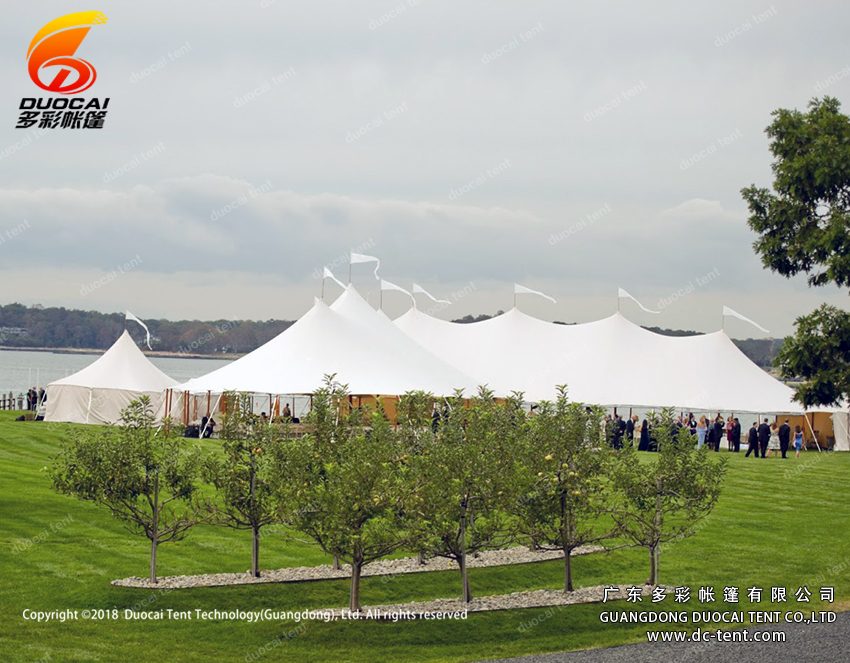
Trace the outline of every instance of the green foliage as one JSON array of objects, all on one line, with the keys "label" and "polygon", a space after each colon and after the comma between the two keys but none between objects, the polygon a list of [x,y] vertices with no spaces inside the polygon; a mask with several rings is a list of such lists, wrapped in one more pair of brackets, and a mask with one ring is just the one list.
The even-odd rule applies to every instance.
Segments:
[{"label": "green foliage", "polygon": [[[841,287],[850,286],[850,118],[842,113],[837,98],[826,97],[810,101],[808,112],[780,109],[773,113],[774,121],[765,129],[770,139],[774,176],[773,191],[753,185],[741,191],[750,211],[749,225],[759,235],[753,247],[766,267],[787,277],[806,272],[810,286],[820,286],[832,283]],[[787,340],[775,362],[785,378],[801,377],[811,382],[796,389],[795,399],[806,406],[831,405],[850,395],[850,372],[847,361],[850,336],[847,313],[825,305],[810,315],[797,320],[795,337]]]},{"label": "green foliage", "polygon": [[264,526],[277,522],[278,507],[276,486],[270,479],[269,464],[263,452],[279,443],[280,431],[277,425],[272,425],[251,413],[251,399],[249,395],[229,392],[224,395],[227,405],[220,436],[224,457],[208,456],[204,469],[204,478],[216,488],[217,500],[212,506],[212,513],[217,523],[237,529],[248,529],[252,531],[252,574],[259,578],[259,532]]},{"label": "green foliage", "polygon": [[153,411],[148,396],[144,396],[133,402],[122,412],[121,427],[73,429],[54,463],[52,474],[54,488],[61,493],[105,507],[133,534],[146,536],[151,542],[151,583],[156,581],[156,549],[159,544],[184,538],[191,527],[205,519],[205,508],[199,496],[199,481],[203,459],[199,449],[186,450],[184,440],[169,433],[167,426],[157,430]]},{"label": "green foliage", "polygon": [[445,557],[456,561],[460,566],[464,601],[471,600],[466,561],[468,555],[484,550],[504,547],[510,537],[505,507],[514,491],[515,477],[513,459],[521,436],[525,418],[518,399],[512,398],[497,403],[490,391],[482,388],[477,396],[466,402],[459,394],[448,400],[448,416],[441,419],[436,433],[424,416],[414,420],[409,419],[400,425],[400,434],[410,439],[418,437],[412,429],[417,428],[420,437],[427,437],[431,442],[412,450],[411,469],[419,490],[410,496],[413,501],[407,514],[418,535],[417,545],[424,554]]},{"label": "green foliage", "polygon": [[807,381],[796,389],[796,398],[806,407],[839,403],[850,395],[850,314],[833,306],[823,305],[812,313],[797,319],[795,336],[786,339],[777,361],[782,375],[787,378],[800,377]]},{"label": "green foliage", "polygon": [[359,610],[359,587],[360,573],[364,565],[393,553],[408,544],[409,537],[404,528],[403,510],[416,486],[410,479],[402,448],[398,443],[392,427],[381,410],[364,412],[350,408],[346,388],[333,381],[333,376],[328,376],[325,386],[313,394],[313,410],[306,420],[308,432],[303,438],[288,440],[276,453],[276,477],[285,503],[293,506],[284,515],[292,526],[313,539],[324,551],[352,564],[351,610]]},{"label": "green foliage", "polygon": [[727,458],[716,461],[709,455],[707,445],[697,451],[694,439],[686,428],[677,426],[671,410],[664,410],[653,423],[653,433],[658,445],[658,452],[650,462],[641,463],[637,457],[638,453],[632,445],[620,450],[612,474],[619,501],[613,513],[620,534],[637,546],[647,548],[650,555],[650,576],[646,584],[658,585],[659,546],[674,539],[681,540],[695,533],[694,527],[711,512],[718,500],[727,467]]},{"label": "green foliage", "polygon": [[751,186],[741,191],[750,211],[749,225],[760,236],[753,245],[765,266],[785,276],[807,273],[810,285],[824,285],[831,282],[843,287],[850,286],[850,118],[840,112],[840,103],[833,97],[811,100],[807,114],[796,110],[779,109],[773,113],[774,120],[766,130],[774,160],[773,167],[774,177],[773,190]]},{"label": "green foliage", "polygon": [[613,536],[613,530],[604,516],[611,511],[612,497],[608,479],[616,456],[607,444],[599,445],[599,432],[604,411],[568,401],[566,387],[559,387],[558,398],[554,403],[542,402],[530,422],[528,433],[521,448],[522,463],[518,472],[521,494],[511,509],[517,514],[519,531],[529,537],[536,548],[564,551],[564,591],[573,591],[573,584],[570,554],[575,549]]}]

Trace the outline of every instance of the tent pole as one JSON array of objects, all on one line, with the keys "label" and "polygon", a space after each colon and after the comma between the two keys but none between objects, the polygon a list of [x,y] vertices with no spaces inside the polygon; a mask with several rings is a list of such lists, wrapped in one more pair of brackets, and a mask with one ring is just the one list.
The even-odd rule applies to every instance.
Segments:
[{"label": "tent pole", "polygon": [[804,419],[809,426],[810,432],[811,432],[816,445],[818,451],[821,452],[820,446],[818,441],[815,435],[812,424],[809,421],[807,413],[804,413]]},{"label": "tent pole", "polygon": [[[847,413],[842,411],[832,413],[831,417],[833,424],[834,429],[836,420],[840,425],[845,435],[845,441],[850,439],[850,432],[842,419],[842,418],[846,417]],[[835,445],[837,447],[837,439]]]},{"label": "tent pole", "polygon": [[349,286],[351,284],[351,280],[352,274],[351,275],[352,269],[352,264],[350,260],[349,263],[349,275],[348,282]]},{"label": "tent pole", "polygon": [[211,393],[208,389],[207,397],[207,401],[206,416],[209,417],[210,415]]},{"label": "tent pole", "polygon": [[324,298],[325,278],[323,276],[322,280],[321,293],[321,299],[323,302]]}]

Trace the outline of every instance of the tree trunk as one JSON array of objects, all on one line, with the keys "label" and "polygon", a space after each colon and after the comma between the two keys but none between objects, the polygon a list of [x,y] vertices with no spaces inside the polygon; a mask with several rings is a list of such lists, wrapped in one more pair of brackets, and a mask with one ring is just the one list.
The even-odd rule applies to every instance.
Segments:
[{"label": "tree trunk", "polygon": [[663,518],[661,510],[662,504],[662,493],[664,489],[664,483],[659,479],[656,485],[656,503],[655,508],[653,540],[650,546],[650,576],[648,584],[654,586],[658,584],[659,540],[662,536],[663,524]]},{"label": "tree trunk", "polygon": [[460,528],[460,541],[461,547],[459,563],[462,579],[462,598],[463,602],[467,603],[471,602],[472,598],[468,575],[466,549],[466,511],[465,506],[462,509]]},{"label": "tree trunk", "polygon": [[647,584],[654,586],[658,584],[658,543],[651,545],[649,549],[650,559],[650,577]]},{"label": "tree trunk", "polygon": [[151,545],[150,573],[149,578],[150,584],[157,584],[157,574],[156,570],[158,538],[159,500],[159,476],[157,474],[154,480],[154,494],[152,516]]},{"label": "tree trunk", "polygon": [[150,584],[155,584],[158,582],[156,573],[157,553],[157,539],[152,537],[151,542],[150,572],[149,579]]},{"label": "tree trunk", "polygon": [[260,528],[256,525],[252,527],[252,577],[260,578],[259,561]]},{"label": "tree trunk", "polygon": [[[252,527],[252,562],[251,573],[253,577],[260,578],[259,563],[259,528],[255,523]],[[250,506],[252,514],[256,513],[256,503],[255,505],[257,471],[256,466],[256,456],[252,450],[250,459],[251,465],[250,502]]]},{"label": "tree trunk", "polygon": [[417,561],[418,565],[425,565],[425,560],[423,555],[420,551],[417,555]]},{"label": "tree trunk", "polygon": [[573,539],[571,533],[573,523],[572,514],[568,506],[566,496],[566,491],[562,487],[560,497],[560,501],[562,529],[561,533],[562,535],[561,545],[564,552],[564,581],[565,593],[573,592],[574,588],[572,579],[571,556],[571,546],[570,544]]},{"label": "tree trunk", "polygon": [[338,571],[342,569],[338,555],[334,555],[333,558],[333,569]]},{"label": "tree trunk", "polygon": [[350,597],[350,602],[349,607],[351,612],[360,612],[360,598],[359,594],[360,590],[360,581],[362,566],[362,561],[358,559],[354,559],[352,562]]}]

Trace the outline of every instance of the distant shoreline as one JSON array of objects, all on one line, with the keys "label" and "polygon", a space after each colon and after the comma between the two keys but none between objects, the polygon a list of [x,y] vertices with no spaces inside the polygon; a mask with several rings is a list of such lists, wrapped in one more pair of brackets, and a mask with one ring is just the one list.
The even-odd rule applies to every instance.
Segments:
[{"label": "distant shoreline", "polygon": [[[31,347],[5,346],[0,345],[0,351],[18,351],[39,352],[59,354],[102,355],[108,350],[94,349],[67,348]],[[171,358],[202,359],[212,359],[233,360],[244,356],[243,354],[229,353],[225,353],[213,355],[208,355],[167,351],[148,351],[143,354],[150,357]]]}]

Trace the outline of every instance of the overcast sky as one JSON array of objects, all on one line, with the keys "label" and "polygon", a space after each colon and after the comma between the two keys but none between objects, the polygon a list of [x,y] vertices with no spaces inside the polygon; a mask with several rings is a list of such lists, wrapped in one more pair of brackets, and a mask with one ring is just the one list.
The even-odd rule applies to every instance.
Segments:
[{"label": "overcast sky", "polygon": [[[774,108],[800,108],[824,93],[850,101],[850,77],[823,83],[850,64],[846,38],[850,7],[841,2],[595,3],[409,0],[292,3],[281,0],[102,2],[90,7],[50,1],[5,6],[0,32],[0,225],[0,300],[112,311],[128,308],[141,318],[297,318],[322,290],[315,270],[334,262],[339,279],[349,278],[343,258],[352,247],[382,259],[381,276],[404,287],[414,281],[454,304],[436,314],[446,319],[511,307],[513,282],[549,293],[558,303],[523,295],[519,308],[544,319],[582,322],[615,312],[619,286],[662,314],[651,315],[623,300],[622,311],[637,323],[712,331],[719,328],[721,305],[731,306],[781,336],[792,331],[794,319],[826,301],[846,307],[847,295],[766,272],[752,251],[741,187],[772,183],[765,127]],[[27,47],[39,28],[60,15],[93,8],[108,15],[108,23],[93,27],[77,53],[97,69],[97,82],[79,97],[111,98],[103,130],[55,130],[14,149],[32,130],[15,130],[21,97],[57,97],[34,86],[26,71]],[[376,283],[370,265],[354,265],[354,284],[377,305]],[[409,305],[403,293],[384,294],[384,309],[397,316]],[[725,328],[735,337],[765,336],[741,321],[729,321]],[[100,287],[92,285],[131,261],[132,268]],[[329,281],[327,299],[340,291]]]}]

